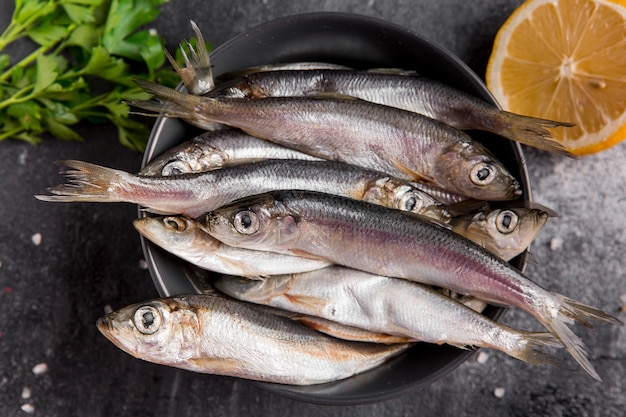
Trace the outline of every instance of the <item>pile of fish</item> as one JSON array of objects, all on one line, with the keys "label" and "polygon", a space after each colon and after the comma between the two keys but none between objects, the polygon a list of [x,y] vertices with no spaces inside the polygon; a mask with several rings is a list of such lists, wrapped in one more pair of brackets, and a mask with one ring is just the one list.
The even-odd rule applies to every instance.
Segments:
[{"label": "pile of fish", "polygon": [[[154,96],[153,100],[134,102],[134,106],[186,121],[208,131],[151,161],[137,175],[80,161],[61,161],[68,182],[49,189],[50,194],[36,197],[51,202],[127,202],[141,205],[150,213],[134,222],[141,235],[191,264],[214,272],[216,290],[201,295],[184,295],[139,303],[111,313],[97,322],[102,333],[122,350],[144,360],[196,371],[295,385],[316,384],[342,379],[371,368],[421,342],[496,349],[531,364],[556,364],[545,348],[564,347],[593,378],[600,379],[587,358],[583,343],[567,326],[574,323],[589,325],[592,320],[621,323],[604,312],[540,287],[507,262],[525,250],[554,212],[544,207],[523,203],[520,183],[488,150],[461,129],[482,129],[544,150],[565,153],[551,138],[550,128],[570,125],[508,113],[446,85],[401,70],[355,70],[324,63],[300,63],[247,69],[216,85],[200,30],[194,25],[198,49],[181,47],[186,63],[185,69],[170,60],[184,81],[186,92],[142,81],[138,83]],[[520,308],[535,317],[548,331],[530,332],[507,327],[480,314],[486,303]]]}]

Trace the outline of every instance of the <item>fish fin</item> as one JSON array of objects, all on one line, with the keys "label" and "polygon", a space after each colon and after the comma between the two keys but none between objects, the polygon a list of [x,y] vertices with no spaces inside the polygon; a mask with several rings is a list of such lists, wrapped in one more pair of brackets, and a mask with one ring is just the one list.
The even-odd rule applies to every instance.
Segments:
[{"label": "fish fin", "polygon": [[560,154],[574,158],[578,158],[566,150],[562,144],[555,140],[553,135],[549,129],[564,127],[572,127],[576,124],[565,122],[561,122],[531,117],[503,111],[498,113],[498,129],[497,133],[510,139],[535,148],[546,151]]},{"label": "fish fin", "polygon": [[269,277],[267,276],[255,274],[242,274],[242,277],[248,279],[252,281],[264,281]]},{"label": "fish fin", "polygon": [[420,183],[427,184],[435,182],[433,178],[416,172],[407,166],[400,162],[396,160],[391,160],[391,162],[395,168],[402,172],[408,177],[410,181],[412,181]]},{"label": "fish fin", "polygon": [[567,297],[563,297],[564,299],[560,312],[565,315],[573,319],[577,322],[591,328],[590,320],[622,325],[623,327],[624,323],[617,318],[612,316],[605,312],[594,307],[576,301]]},{"label": "fish fin", "polygon": [[212,68],[205,41],[199,28],[195,22],[191,19],[190,23],[195,34],[196,40],[196,49],[190,42],[186,42],[188,53],[182,43],[180,48],[186,67],[182,68],[172,65],[181,78],[186,88],[191,94],[198,95],[202,95],[208,93],[215,85],[212,73]]},{"label": "fish fin", "polygon": [[462,201],[446,205],[446,209],[452,217],[457,217],[477,212],[484,211],[492,207],[490,203],[482,200],[478,200],[470,198]]},{"label": "fish fin", "polygon": [[313,309],[317,312],[321,312],[322,309],[328,304],[328,300],[310,296],[297,294],[292,294],[286,293],[282,295],[293,305],[297,305],[304,306],[308,309]]},{"label": "fish fin", "polygon": [[155,112],[152,116],[161,116],[183,119],[196,126],[208,130],[215,130],[218,123],[210,118],[209,112],[202,111],[208,106],[216,100],[208,97],[202,97],[180,91],[145,80],[137,79],[134,81],[145,91],[154,96],[152,100],[133,100],[126,102],[131,106]]},{"label": "fish fin", "polygon": [[586,372],[596,380],[601,381],[600,377],[595,370],[587,357],[586,349],[581,339],[572,332],[567,326],[568,323],[575,322],[591,327],[590,321],[600,321],[615,324],[624,325],[620,320],[600,310],[568,298],[559,294],[554,294],[561,299],[561,303],[557,317],[541,320],[545,327],[554,335],[559,338],[567,350],[574,359]]},{"label": "fish fin", "polygon": [[220,358],[201,357],[197,358],[191,358],[187,360],[197,372],[209,373],[221,375],[237,376],[241,375],[245,368],[245,364],[235,358]]},{"label": "fish fin", "polygon": [[130,105],[148,110],[164,112],[167,117],[190,117],[202,100],[200,97],[173,89],[162,85],[145,80],[135,78],[135,82],[145,91],[161,101],[147,100],[133,100],[128,102]]},{"label": "fish fin", "polygon": [[48,190],[52,195],[37,195],[34,197],[42,201],[55,202],[117,202],[125,200],[119,198],[116,192],[119,188],[120,184],[127,183],[131,175],[123,171],[108,168],[86,162],[74,160],[66,160],[62,161],[57,161],[56,164],[69,169],[60,172],[68,178],[68,183],[48,188]]},{"label": "fish fin", "polygon": [[325,99],[347,100],[356,101],[364,101],[363,99],[353,96],[346,94],[330,91],[312,91],[305,93],[306,98],[307,97]]},{"label": "fish fin", "polygon": [[290,318],[303,324],[315,330],[340,339],[353,341],[364,342],[390,344],[415,342],[413,338],[402,336],[398,336],[381,333],[373,332],[355,327],[345,325],[322,318],[313,316],[303,315],[295,315]]},{"label": "fish fin", "polygon": [[311,259],[323,261],[328,261],[327,259],[310,253],[305,251],[296,249],[291,249],[293,250],[289,250],[289,254],[309,259]]},{"label": "fish fin", "polygon": [[558,339],[554,337],[551,333],[543,332],[524,332],[522,336],[523,343],[521,343],[519,348],[505,351],[507,354],[520,360],[535,365],[548,365],[557,366],[561,364],[552,356],[540,350],[540,348],[551,347],[563,348],[563,346]]},{"label": "fish fin", "polygon": [[225,81],[245,76],[254,73],[278,71],[295,71],[318,70],[349,70],[353,68],[338,64],[322,62],[299,62],[295,63],[291,62],[274,64],[254,66],[238,70],[230,71],[219,75],[217,78]]},{"label": "fish fin", "polygon": [[367,70],[367,72],[379,74],[401,75],[406,76],[419,76],[418,72],[414,70],[409,70],[398,68],[372,68]]}]

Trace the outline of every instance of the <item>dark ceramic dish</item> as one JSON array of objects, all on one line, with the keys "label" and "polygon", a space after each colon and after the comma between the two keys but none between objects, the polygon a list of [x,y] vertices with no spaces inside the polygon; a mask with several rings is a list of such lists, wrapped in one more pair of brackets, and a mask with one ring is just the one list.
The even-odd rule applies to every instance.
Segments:
[{"label": "dark ceramic dish", "polygon": [[[359,68],[399,68],[415,70],[421,75],[442,81],[495,104],[495,101],[481,80],[461,61],[446,50],[412,32],[393,24],[369,17],[336,13],[313,13],[284,18],[255,27],[220,46],[211,53],[214,76],[247,67],[268,64],[303,61],[329,62]],[[338,382],[303,387],[266,383],[256,383],[263,389],[301,401],[326,404],[360,404],[376,402],[398,396],[445,375],[470,357],[473,353],[448,346],[418,344],[404,354],[375,369]],[[207,277],[149,242],[142,240],[145,255],[155,286],[162,296],[199,292],[197,282]],[[199,131],[178,120],[159,118],[155,123],[144,158],[144,164],[170,148],[196,135]],[[519,145],[484,132],[471,132],[472,136],[487,146],[521,182],[526,200],[530,201],[530,192],[524,159]],[[497,320],[505,310],[489,306],[483,313]],[[525,255],[521,255],[510,262],[520,270],[525,267]]]}]

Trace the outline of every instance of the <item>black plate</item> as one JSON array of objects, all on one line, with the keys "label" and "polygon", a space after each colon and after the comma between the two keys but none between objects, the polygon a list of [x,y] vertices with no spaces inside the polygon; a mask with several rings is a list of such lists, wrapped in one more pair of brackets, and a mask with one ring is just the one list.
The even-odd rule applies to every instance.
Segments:
[{"label": "black plate", "polygon": [[[399,68],[415,70],[424,76],[442,81],[497,105],[480,78],[461,61],[445,49],[400,26],[373,18],[343,13],[310,13],[279,19],[253,28],[218,47],[210,54],[215,76],[247,67],[268,64],[303,61],[329,62],[359,68]],[[404,394],[423,384],[427,384],[448,373],[470,357],[473,353],[448,346],[418,344],[402,355],[375,369],[338,382],[303,387],[257,382],[258,386],[269,391],[302,401],[325,404],[360,404],[376,402]],[[144,254],[157,289],[162,296],[197,292],[189,277],[194,271],[185,263],[142,238]],[[519,145],[487,133],[471,132],[472,136],[487,146],[522,184],[525,200],[530,201],[530,191],[525,162]],[[143,165],[170,148],[196,135],[198,130],[178,120],[159,118],[155,123],[144,157]],[[504,309],[489,306],[483,313],[496,320],[503,314]],[[525,268],[525,254],[512,260],[511,264],[520,269]]]}]

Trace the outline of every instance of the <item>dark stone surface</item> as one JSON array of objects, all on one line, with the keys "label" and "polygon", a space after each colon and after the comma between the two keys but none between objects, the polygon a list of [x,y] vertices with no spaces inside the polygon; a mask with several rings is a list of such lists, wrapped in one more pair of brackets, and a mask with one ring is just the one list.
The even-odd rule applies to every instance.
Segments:
[{"label": "dark stone surface", "polygon": [[[79,159],[130,171],[138,171],[142,156],[118,145],[114,129],[85,125],[80,130],[88,140],[82,144],[48,140],[36,147],[8,139],[0,144],[0,416],[27,415],[19,407],[30,403],[40,416],[251,416],[274,415],[329,416],[367,415],[372,416],[623,416],[626,409],[626,357],[626,333],[623,327],[599,325],[596,330],[574,329],[588,345],[592,362],[605,382],[599,383],[586,376],[563,352],[557,355],[566,365],[562,368],[535,368],[495,352],[488,352],[488,362],[479,363],[475,356],[446,377],[402,397],[366,406],[333,407],[304,404],[262,391],[250,382],[209,375],[200,375],[143,362],[121,352],[98,333],[94,323],[108,305],[113,309],[158,296],[147,271],[140,267],[142,255],[138,236],[130,223],[136,216],[136,206],[124,204],[45,204],[32,196],[61,181],[53,162],[59,159]],[[626,198],[626,147],[621,145],[605,153],[580,160],[571,160],[530,150],[526,152],[535,200],[559,211],[562,216],[551,220],[534,244],[527,273],[544,286],[603,309],[624,319],[619,296],[626,293]],[[482,77],[496,30],[521,1],[340,1],[306,2],[283,0],[210,2],[173,0],[166,4],[156,26],[172,51],[183,38],[191,37],[188,20],[195,19],[209,42],[217,45],[252,26],[282,16],[309,11],[345,11],[379,17],[407,27],[453,51]],[[526,313],[510,311],[503,322],[518,328],[540,329]],[[0,27],[6,27],[12,2],[0,0]],[[36,364],[47,363],[47,372],[37,375],[32,370]],[[31,239],[36,232],[42,235],[41,245],[35,245]],[[505,389],[501,399],[493,394],[495,388]]]}]

